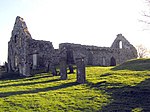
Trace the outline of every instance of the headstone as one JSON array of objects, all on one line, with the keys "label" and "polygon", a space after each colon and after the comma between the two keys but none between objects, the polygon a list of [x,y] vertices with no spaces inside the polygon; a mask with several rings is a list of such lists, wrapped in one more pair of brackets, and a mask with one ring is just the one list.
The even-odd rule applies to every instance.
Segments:
[{"label": "headstone", "polygon": [[62,80],[66,80],[67,78],[67,69],[66,58],[65,57],[61,57],[60,60],[60,75]]},{"label": "headstone", "polygon": [[69,73],[71,73],[69,74],[74,73],[73,65],[71,64],[68,65],[69,69]]},{"label": "headstone", "polygon": [[53,76],[57,76],[57,74],[56,67],[53,65],[51,65],[51,71]]},{"label": "headstone", "polygon": [[82,84],[85,83],[86,79],[85,66],[84,62],[84,58],[80,57],[78,58],[76,58],[77,72],[77,82]]},{"label": "headstone", "polygon": [[20,72],[21,72],[21,75],[26,76],[31,76],[30,72],[30,68],[29,63],[25,62],[24,62],[22,67],[20,68],[22,68]]}]

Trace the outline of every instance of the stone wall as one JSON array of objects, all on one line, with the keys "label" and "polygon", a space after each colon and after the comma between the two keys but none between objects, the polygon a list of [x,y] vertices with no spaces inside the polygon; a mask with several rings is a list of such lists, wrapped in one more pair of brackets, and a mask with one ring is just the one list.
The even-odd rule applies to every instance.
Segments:
[{"label": "stone wall", "polygon": [[28,40],[28,48],[29,54],[28,54],[30,65],[31,72],[36,71],[42,71],[40,72],[44,71],[46,72],[48,68],[50,62],[52,62],[52,53],[54,53],[54,49],[52,43],[48,41],[43,41],[31,39],[32,40]]},{"label": "stone wall", "polygon": [[[73,55],[74,62],[78,55],[83,55],[84,59],[86,65],[91,65],[110,66],[111,64],[112,59],[115,59],[116,64],[120,64],[126,61],[137,57],[137,52],[136,50],[122,35],[117,35],[117,37],[113,44],[112,43],[112,47],[104,47],[90,46],[78,44],[68,43],[64,43],[60,44],[59,48],[60,50],[64,48],[67,50],[65,51],[72,51]],[[116,41],[118,37],[119,36],[119,41],[122,41],[122,46],[123,48],[116,47],[115,44],[119,42],[117,41]]]},{"label": "stone wall", "polygon": [[58,50],[55,50],[52,44],[52,42],[40,40],[36,40],[32,39],[32,38],[24,21],[21,17],[17,17],[16,20],[12,33],[12,35],[10,40],[8,43],[8,62],[9,72],[17,72],[23,75],[31,75],[31,74],[45,71],[45,72],[47,71],[49,67],[49,63],[59,64],[57,63],[59,62],[55,60],[59,58],[57,57],[58,53]]},{"label": "stone wall", "polygon": [[62,43],[59,45],[59,49],[54,49],[52,42],[48,41],[38,40],[32,39],[31,35],[28,30],[26,24],[22,18],[18,16],[16,19],[12,33],[10,41],[8,43],[8,70],[12,72],[17,72],[23,75],[27,76],[42,72],[47,72],[50,70],[51,66],[55,66],[59,65],[61,58],[65,58],[66,60],[66,64],[75,64],[78,57],[81,56],[85,59],[84,60],[85,65],[93,65],[108,66],[113,65],[120,64],[130,59],[137,58],[137,52],[133,45],[130,44],[125,38],[125,37],[120,34],[118,34],[111,47],[104,47],[90,46],[78,44],[68,43]]},{"label": "stone wall", "polygon": [[28,49],[27,51],[28,46],[27,44],[27,40],[32,39],[32,38],[24,21],[23,18],[19,17],[16,18],[16,19],[12,33],[12,35],[10,41],[8,43],[8,64],[9,72],[18,72],[22,74],[25,74],[27,76],[29,75],[28,64]]}]

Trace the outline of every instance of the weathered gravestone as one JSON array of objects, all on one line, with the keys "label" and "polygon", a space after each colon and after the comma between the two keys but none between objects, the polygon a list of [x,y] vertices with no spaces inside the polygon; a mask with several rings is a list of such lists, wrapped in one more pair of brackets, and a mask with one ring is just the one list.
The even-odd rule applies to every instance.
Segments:
[{"label": "weathered gravestone", "polygon": [[55,64],[50,61],[49,61],[47,69],[47,72],[51,71],[49,72],[51,72],[53,76],[57,76],[57,72]]},{"label": "weathered gravestone", "polygon": [[22,75],[27,76],[31,76],[30,72],[30,68],[29,63],[26,63],[24,67],[23,66],[23,70]]},{"label": "weathered gravestone", "polygon": [[51,71],[53,76],[57,76],[57,74],[56,67],[53,65],[51,65]]},{"label": "weathered gravestone", "polygon": [[67,78],[67,67],[66,58],[65,57],[61,57],[60,60],[60,75],[62,80],[66,80]]},{"label": "weathered gravestone", "polygon": [[76,58],[77,72],[77,82],[82,84],[85,83],[86,79],[85,66],[84,62],[84,58],[83,57],[79,57],[77,58]]},{"label": "weathered gravestone", "polygon": [[69,47],[67,47],[66,53],[67,59],[66,59],[69,70],[69,74],[74,73],[73,65],[74,63],[73,50]]},{"label": "weathered gravestone", "polygon": [[68,64],[69,72],[69,74],[74,73],[73,65],[72,64]]}]

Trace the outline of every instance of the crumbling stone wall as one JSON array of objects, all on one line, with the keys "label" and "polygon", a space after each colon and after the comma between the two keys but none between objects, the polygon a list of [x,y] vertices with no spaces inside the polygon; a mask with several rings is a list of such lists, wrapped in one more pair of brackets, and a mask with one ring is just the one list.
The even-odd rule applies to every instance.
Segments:
[{"label": "crumbling stone wall", "polygon": [[30,62],[30,66],[31,68],[29,69],[35,70],[33,71],[38,70],[47,71],[49,64],[50,63],[53,61],[52,58],[52,54],[54,53],[54,49],[52,43],[48,41],[42,41],[31,39],[33,40],[29,40],[28,42],[29,50],[28,48],[29,54],[27,55],[31,58],[29,58]]},{"label": "crumbling stone wall", "polygon": [[81,56],[85,59],[84,60],[85,65],[91,65],[108,66],[113,65],[120,64],[130,59],[137,58],[137,52],[134,46],[129,43],[122,34],[118,34],[111,47],[104,47],[90,46],[78,44],[68,43],[62,43],[59,45],[59,49],[54,49],[52,42],[32,39],[31,35],[29,32],[25,22],[24,22],[23,18],[22,18],[18,16],[16,19],[12,33],[10,41],[8,43],[8,70],[13,72],[17,72],[23,75],[28,76],[36,73],[43,72],[48,72],[52,66],[55,67],[53,66],[59,65],[59,63],[62,57],[66,59],[66,64],[70,65],[71,64],[75,64],[78,57]]},{"label": "crumbling stone wall", "polygon": [[22,74],[26,74],[24,75],[28,76],[30,71],[27,69],[29,69],[28,62],[28,56],[25,54],[28,54],[28,50],[26,49],[28,49],[27,40],[31,39],[32,38],[30,34],[26,25],[26,24],[22,18],[18,16],[16,19],[15,24],[13,29],[11,38],[9,42],[8,43],[8,65],[9,71],[18,72]]},{"label": "crumbling stone wall", "polygon": [[[31,75],[35,73],[47,71],[48,68],[49,70],[49,63],[54,63],[58,64],[58,62],[54,60],[57,59],[57,55],[58,51],[54,49],[54,48],[51,42],[47,41],[39,40],[33,40],[31,36],[26,25],[26,24],[22,18],[18,16],[16,19],[16,21],[13,29],[11,38],[8,44],[8,63],[9,71],[13,72],[17,72],[23,75],[27,76]],[[55,54],[56,52],[56,56]]]},{"label": "crumbling stone wall", "polygon": [[[121,34],[119,34],[113,43],[111,47],[105,47],[89,46],[77,44],[69,43],[64,43],[60,44],[59,50],[60,49],[65,48],[65,49],[70,51],[71,50],[73,54],[73,58],[75,60],[78,56],[79,54],[84,56],[85,57],[84,60],[86,65],[93,65],[108,66],[113,65],[120,64],[128,60],[132,59],[137,58],[137,52],[134,46],[129,43]],[[119,48],[119,42],[122,41],[122,48]]]},{"label": "crumbling stone wall", "polygon": [[119,64],[124,62],[130,59],[138,58],[137,57],[137,51],[135,47],[131,44],[130,43],[127,39],[126,41],[126,39],[122,34],[118,34],[116,39],[114,41],[111,46],[111,49],[115,49],[119,51],[118,56],[118,58]]}]

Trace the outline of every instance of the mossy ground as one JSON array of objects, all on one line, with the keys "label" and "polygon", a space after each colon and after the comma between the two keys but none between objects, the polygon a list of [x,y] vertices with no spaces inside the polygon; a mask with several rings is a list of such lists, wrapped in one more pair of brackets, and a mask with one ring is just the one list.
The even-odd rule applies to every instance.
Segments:
[{"label": "mossy ground", "polygon": [[25,78],[11,79],[6,79],[0,80],[0,112],[60,112],[72,112],[70,111],[77,112],[124,112],[141,112],[150,111],[150,70],[143,70],[138,71],[133,69],[132,70],[128,69],[122,70],[116,70],[116,68],[110,67],[86,67],[86,76],[87,82],[84,84],[80,84],[76,83],[76,74],[68,74],[68,80],[60,80],[59,76],[52,77],[50,73],[42,74],[38,74],[32,77]]}]

